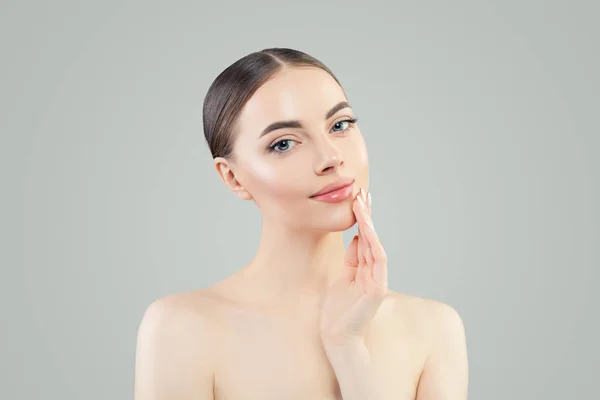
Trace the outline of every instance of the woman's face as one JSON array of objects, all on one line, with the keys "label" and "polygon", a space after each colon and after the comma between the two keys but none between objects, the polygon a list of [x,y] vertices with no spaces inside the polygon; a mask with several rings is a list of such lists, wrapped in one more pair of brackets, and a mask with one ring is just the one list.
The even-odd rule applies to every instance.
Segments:
[{"label": "woman's face", "polygon": [[[352,201],[361,188],[368,189],[368,157],[363,137],[357,125],[350,121],[356,116],[349,106],[341,103],[347,101],[343,91],[334,79],[326,72],[319,68],[288,68],[279,73],[258,89],[242,110],[235,127],[234,161],[227,162],[235,179],[236,191],[240,197],[254,200],[266,219],[283,223],[295,229],[307,229],[325,231],[341,231],[350,228],[356,221],[352,211]],[[311,196],[325,187],[341,180],[354,180],[353,185],[340,195],[333,195],[316,198]],[[287,126],[265,131],[273,122],[290,122]]]}]

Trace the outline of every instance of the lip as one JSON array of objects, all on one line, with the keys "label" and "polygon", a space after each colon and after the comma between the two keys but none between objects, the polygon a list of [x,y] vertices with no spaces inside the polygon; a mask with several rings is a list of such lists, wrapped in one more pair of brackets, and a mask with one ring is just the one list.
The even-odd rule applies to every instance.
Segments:
[{"label": "lip", "polygon": [[346,199],[352,194],[353,190],[354,179],[344,178],[345,179],[340,179],[327,185],[320,190],[314,194],[309,197],[313,199],[328,202],[338,202]]}]

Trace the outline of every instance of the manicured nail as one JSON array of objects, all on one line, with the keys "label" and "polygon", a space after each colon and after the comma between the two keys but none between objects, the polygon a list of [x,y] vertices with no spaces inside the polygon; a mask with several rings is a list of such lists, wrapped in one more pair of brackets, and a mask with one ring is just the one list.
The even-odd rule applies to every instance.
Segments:
[{"label": "manicured nail", "polygon": [[371,199],[371,195],[370,192],[368,192],[367,199],[367,203],[370,208],[372,203]]},{"label": "manicured nail", "polygon": [[363,188],[361,188],[360,191],[362,196],[365,203],[367,202],[367,198],[365,194],[365,192]]}]

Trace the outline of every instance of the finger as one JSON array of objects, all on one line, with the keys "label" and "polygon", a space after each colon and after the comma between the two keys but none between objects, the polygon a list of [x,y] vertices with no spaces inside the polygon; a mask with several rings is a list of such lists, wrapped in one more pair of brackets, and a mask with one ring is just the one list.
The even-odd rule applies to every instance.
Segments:
[{"label": "finger", "polygon": [[356,275],[355,279],[359,284],[362,289],[365,282],[365,271],[368,267],[365,259],[366,247],[367,249],[366,238],[359,228],[359,235],[358,244],[360,253],[358,266]]},{"label": "finger", "polygon": [[356,267],[358,264],[358,256],[357,252],[358,242],[358,237],[359,236],[355,235],[349,244],[344,258],[344,264],[348,266],[352,266]]},{"label": "finger", "polygon": [[359,228],[362,235],[361,237],[364,238],[366,246],[371,247],[371,251],[373,255],[373,257],[377,257],[381,252],[383,250],[379,242],[371,217],[368,212],[366,207],[363,202],[359,198],[359,203],[361,206],[357,208],[356,212],[355,212]]},{"label": "finger", "polygon": [[[367,258],[367,262],[371,264],[371,277],[374,282],[381,287],[386,288],[388,287],[387,278],[387,257],[384,250],[382,255],[380,254],[379,262],[376,262],[372,252],[370,248],[369,249]],[[367,203],[369,211],[369,218],[371,222],[371,226],[374,230],[372,220],[372,198],[371,193],[372,192],[368,191],[367,196]],[[382,256],[385,262],[380,261]],[[383,249],[383,248],[379,242],[379,246]]]},{"label": "finger", "polygon": [[362,189],[359,193],[356,198],[356,203],[353,208],[356,218],[358,226],[359,231],[363,233],[364,237],[364,232],[366,228],[367,221],[371,220],[370,219],[367,208],[368,207],[364,201],[361,193]]},{"label": "finger", "polygon": [[356,246],[357,250],[356,255],[357,253],[357,261],[359,266],[363,264],[364,264],[365,260],[364,252],[365,240],[366,240],[360,232],[360,227],[356,233],[357,238],[358,236],[358,240]]},{"label": "finger", "polygon": [[371,215],[371,205],[370,196],[369,192],[367,192],[362,188],[361,187],[360,192],[361,192],[363,201],[366,207],[365,208],[368,214]]},{"label": "finger", "polygon": [[[364,216],[367,211],[367,206],[364,199],[362,195],[362,188],[357,195],[356,194],[355,200],[353,203],[353,211],[356,217],[358,223],[359,222],[360,222],[360,217],[362,216],[364,221]],[[360,223],[359,223],[359,227],[360,227]]]},{"label": "finger", "polygon": [[[363,277],[366,281],[373,281],[373,272],[374,258],[370,246],[367,241],[367,245],[364,252],[365,261],[369,267],[365,269]],[[371,198],[370,192],[365,192],[364,189],[361,189],[362,194],[365,201],[366,208],[366,212],[370,218],[372,213]]]},{"label": "finger", "polygon": [[363,231],[369,245],[369,252],[373,254],[373,259],[371,265],[373,281],[380,287],[387,288],[388,282],[387,255],[383,247],[379,241],[378,237],[374,230],[371,226],[367,225]]},{"label": "finger", "polygon": [[[367,192],[366,198],[366,202],[368,213],[369,219],[371,219],[372,213],[372,207],[371,196],[370,192]],[[373,261],[373,256],[372,252],[369,247],[371,246],[367,246],[367,248],[365,251],[365,261],[370,265],[372,265]],[[363,193],[363,198],[364,196],[364,191]]]},{"label": "finger", "polygon": [[372,265],[374,261],[374,257],[371,250],[370,245],[367,245],[366,247],[364,256],[366,264],[370,266],[372,266]]},{"label": "finger", "polygon": [[365,251],[365,266],[362,271],[361,270],[363,282],[369,282],[373,280],[373,273],[374,259],[371,252],[370,247],[367,246],[366,250]]},{"label": "finger", "polygon": [[[360,228],[360,222],[358,225],[358,235],[359,239],[358,246],[358,259],[359,265],[365,264],[364,252],[365,248],[366,240],[363,235]],[[358,214],[360,213],[362,208],[361,203],[360,192],[356,197],[353,203],[353,211],[356,217],[358,223],[359,219]]]},{"label": "finger", "polygon": [[[371,274],[376,284],[383,287],[387,287],[387,256],[383,248],[375,231],[373,223],[369,214],[364,208],[357,213],[357,220],[369,251],[364,250],[367,255],[368,259],[367,261],[371,270]],[[362,277],[365,277],[364,273]]]},{"label": "finger", "polygon": [[357,200],[358,206],[355,212],[357,215],[357,221],[359,221],[358,231],[359,231],[359,250],[360,254],[359,261],[359,268],[357,272],[357,280],[360,284],[362,289],[368,282],[372,280],[372,264],[367,261],[372,258],[369,251],[369,245],[364,232],[364,225],[360,221],[363,220],[367,211],[367,206],[365,202],[364,190],[362,188],[357,196]]},{"label": "finger", "polygon": [[357,232],[358,240],[358,265],[362,265],[365,261],[364,256],[365,245],[366,239],[361,232],[360,227],[359,227]]},{"label": "finger", "polygon": [[373,265],[373,281],[378,287],[383,288],[388,288],[388,273],[387,262],[375,262]]},{"label": "finger", "polygon": [[344,270],[343,274],[346,281],[350,282],[356,279],[356,275],[358,270],[358,256],[357,252],[358,248],[358,237],[356,234],[349,245],[345,255],[344,264]]},{"label": "finger", "polygon": [[368,219],[365,219],[361,226],[361,231],[366,242],[370,249],[374,259],[386,259],[386,254],[384,249],[380,242],[380,241],[374,227],[372,220]]}]

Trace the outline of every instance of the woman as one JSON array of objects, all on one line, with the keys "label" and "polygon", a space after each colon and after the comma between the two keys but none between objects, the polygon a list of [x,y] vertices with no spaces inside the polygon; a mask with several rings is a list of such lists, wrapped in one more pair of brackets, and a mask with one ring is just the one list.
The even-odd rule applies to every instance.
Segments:
[{"label": "woman", "polygon": [[[204,130],[217,172],[230,190],[242,199],[254,201],[263,216],[262,237],[255,257],[236,273],[210,287],[160,298],[148,306],[139,328],[136,355],[135,400],[198,399],[375,399],[462,400],[467,398],[467,357],[462,319],[453,308],[440,302],[396,293],[387,288],[387,257],[371,220],[372,197],[368,190],[368,162],[365,144],[354,113],[337,78],[325,65],[307,54],[291,49],[271,48],[245,56],[223,71],[213,82],[204,100]],[[345,250],[341,233],[352,227],[358,222],[358,233]]]}]

